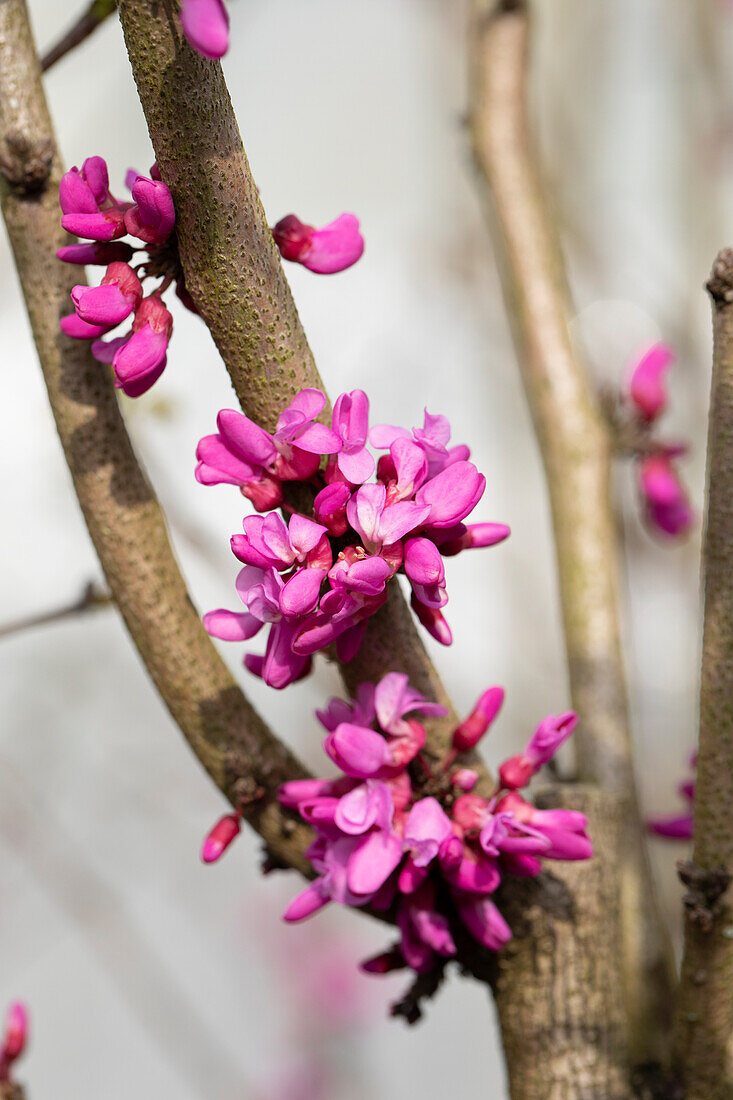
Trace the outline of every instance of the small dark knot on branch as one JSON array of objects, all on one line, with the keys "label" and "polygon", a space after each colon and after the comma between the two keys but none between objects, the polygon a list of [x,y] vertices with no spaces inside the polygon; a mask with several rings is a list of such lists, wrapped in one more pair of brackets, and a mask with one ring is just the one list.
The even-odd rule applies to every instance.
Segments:
[{"label": "small dark knot on branch", "polygon": [[726,891],[731,881],[731,875],[723,865],[709,870],[704,870],[692,861],[678,861],[677,868],[679,878],[688,889],[682,900],[688,919],[706,933],[711,931],[716,915],[716,907],[720,898]]},{"label": "small dark knot on branch", "polygon": [[733,248],[723,248],[716,258],[710,277],[706,285],[708,291],[715,302],[722,305],[733,301]]},{"label": "small dark knot on branch", "polygon": [[684,1089],[678,1081],[668,1075],[666,1071],[656,1062],[650,1062],[634,1067],[631,1074],[632,1093],[636,1100],[684,1100]]},{"label": "small dark knot on branch", "polygon": [[11,188],[18,193],[35,194],[43,189],[50,175],[55,151],[53,140],[49,137],[33,141],[20,131],[15,130],[8,133],[5,138],[4,147],[0,152],[0,172]]}]

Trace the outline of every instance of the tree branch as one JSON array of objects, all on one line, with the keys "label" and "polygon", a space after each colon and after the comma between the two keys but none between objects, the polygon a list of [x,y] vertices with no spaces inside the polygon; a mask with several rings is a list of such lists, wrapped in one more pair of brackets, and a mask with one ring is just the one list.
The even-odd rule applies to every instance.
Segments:
[{"label": "tree branch", "polygon": [[4,638],[38,626],[45,625],[73,617],[95,608],[110,606],[114,601],[110,593],[98,589],[94,582],[89,582],[84,588],[80,596],[74,601],[54,610],[29,616],[0,625],[0,638]]},{"label": "tree branch", "polygon": [[622,1100],[629,1096],[627,1038],[622,986],[618,979],[618,958],[620,951],[619,872],[616,855],[628,801],[621,796],[592,787],[565,785],[539,791],[535,802],[543,809],[560,807],[586,813],[594,846],[594,858],[583,862],[553,862],[551,873],[513,883],[511,891],[501,898],[502,909],[514,931],[514,937],[498,958],[498,974],[494,988],[505,1049],[511,1096],[527,1100],[547,1098]]},{"label": "tree branch", "polygon": [[[175,0],[120,0],[120,17],[133,72],[160,170],[174,197],[177,220],[176,231],[186,283],[225,362],[242,408],[249,417],[271,430],[281,410],[306,385],[324,389],[296,309],[247,160],[220,64],[200,57],[182,37]],[[393,582],[389,601],[370,622],[360,654],[343,671],[348,686],[398,668],[408,673],[413,684],[449,708],[449,718],[428,723],[428,754],[435,759],[445,754],[456,720],[442,683],[425,650],[409,611]],[[475,766],[477,756],[466,761]]]},{"label": "tree branch", "polygon": [[729,887],[733,870],[733,829],[730,822],[733,803],[733,249],[725,249],[717,257],[708,286],[713,305],[714,348],[707,459],[708,501],[703,551],[704,615],[699,742],[694,813],[694,841],[693,864],[682,868],[683,880],[693,890],[686,907],[685,942],[674,1041],[674,1063],[684,1085],[687,1100],[721,1100],[733,1096],[733,892]]},{"label": "tree branch", "polygon": [[91,0],[91,2],[65,34],[44,55],[41,61],[41,68],[44,73],[75,48],[80,45],[101,26],[104,21],[115,12],[118,0]]},{"label": "tree branch", "polygon": [[[59,227],[58,185],[61,172],[24,0],[3,0],[0,7],[0,199],[57,428],[85,519],[112,592],[143,661],[187,741],[218,786],[255,827],[279,859],[308,873],[310,865],[303,854],[310,832],[282,811],[274,797],[280,782],[304,774],[302,768],[249,705],[202,626],[173,555],[160,507],[138,464],[122,420],[109,373],[94,360],[86,343],[65,338],[58,330],[59,317],[68,310],[70,286],[79,276],[55,259],[55,250],[68,240]],[[252,787],[263,787],[265,795],[252,804],[242,805]]]},{"label": "tree branch", "polygon": [[527,118],[527,69],[529,21],[526,3],[521,0],[492,7],[486,0],[474,0],[473,141],[476,164],[492,201],[493,228],[502,269],[502,280],[522,374],[544,461],[551,504],[572,702],[580,720],[575,736],[580,779],[630,796],[630,813],[618,847],[623,866],[624,971],[635,1055],[642,1061],[662,1055],[659,1039],[669,1013],[672,966],[667,938],[656,909],[637,807],[617,599],[617,557],[609,484],[611,449],[608,431],[567,327],[571,310],[561,256],[542,191]]}]

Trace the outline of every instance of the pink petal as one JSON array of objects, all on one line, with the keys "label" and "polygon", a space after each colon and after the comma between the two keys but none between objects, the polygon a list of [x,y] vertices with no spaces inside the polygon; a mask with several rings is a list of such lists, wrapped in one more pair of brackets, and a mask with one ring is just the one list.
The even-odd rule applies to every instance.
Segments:
[{"label": "pink petal", "polygon": [[205,57],[212,59],[219,59],[227,52],[229,41],[229,16],[221,0],[183,0],[181,11],[181,25],[185,36],[196,51]]},{"label": "pink petal", "polygon": [[226,443],[244,458],[260,466],[266,466],[277,456],[277,450],[271,436],[265,431],[241,413],[234,410],[225,409],[220,411],[217,417],[217,426]]},{"label": "pink petal", "polygon": [[203,437],[197,446],[196,455],[197,459],[214,470],[226,476],[231,483],[236,484],[252,479],[256,476],[257,469],[241,458],[234,455],[226,445],[219,434]]},{"label": "pink petal", "polygon": [[358,219],[352,214],[344,213],[332,222],[311,234],[310,246],[300,260],[303,266],[316,273],[329,274],[344,270],[358,261],[364,250],[364,241],[359,229]]},{"label": "pink petal", "polygon": [[75,286],[70,294],[78,316],[89,324],[113,326],[128,318],[134,307],[134,301],[127,295],[123,294],[117,285],[109,284],[96,287],[89,287],[82,285]]},{"label": "pink petal", "polygon": [[207,613],[203,617],[203,626],[211,636],[228,641],[243,641],[255,636],[262,626],[262,622],[249,613],[237,613],[222,609],[217,609]]},{"label": "pink petal", "polygon": [[348,775],[358,778],[371,778],[383,767],[389,763],[390,755],[388,746],[384,738],[377,731],[347,723],[342,723],[324,740],[324,748],[333,761]]},{"label": "pink petal", "polygon": [[317,604],[321,586],[326,574],[324,570],[307,568],[301,568],[287,581],[280,595],[280,606],[284,615],[305,615],[314,609]]},{"label": "pink petal", "polygon": [[416,500],[419,504],[429,506],[429,524],[438,527],[449,527],[461,521],[472,511],[485,490],[485,479],[471,462],[459,461],[449,466],[436,476],[423,485],[417,493]]},{"label": "pink petal", "polygon": [[160,365],[165,356],[168,342],[167,334],[156,332],[147,324],[132,334],[131,338],[115,354],[113,364],[116,378],[123,384],[137,381]]},{"label": "pink petal", "polygon": [[428,517],[431,510],[429,505],[424,505],[411,501],[401,501],[384,508],[379,523],[379,538],[385,544],[390,545],[396,542],[409,532],[419,527]]},{"label": "pink petal", "polygon": [[406,542],[404,550],[404,570],[410,580],[420,585],[429,585],[441,584],[445,579],[445,571],[441,555],[434,543],[425,538],[415,538]]},{"label": "pink petal", "polygon": [[283,919],[288,922],[296,922],[309,917],[327,904],[330,900],[323,889],[320,880],[316,880],[305,888],[289,905],[283,915]]},{"label": "pink petal", "polygon": [[378,831],[366,835],[358,844],[349,858],[347,866],[347,882],[349,890],[358,895],[372,895],[382,886],[399,864],[403,856],[402,843],[395,834]]}]

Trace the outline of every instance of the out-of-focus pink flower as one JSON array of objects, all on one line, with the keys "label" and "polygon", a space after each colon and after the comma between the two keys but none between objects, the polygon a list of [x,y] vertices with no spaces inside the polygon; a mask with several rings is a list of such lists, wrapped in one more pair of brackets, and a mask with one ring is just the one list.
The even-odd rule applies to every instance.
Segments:
[{"label": "out-of-focus pink flower", "polygon": [[673,349],[667,344],[659,342],[647,349],[632,365],[628,385],[630,397],[639,413],[645,421],[650,422],[663,412],[667,403],[667,395],[665,383],[665,377],[675,357]]},{"label": "out-of-focus pink flower", "polygon": [[465,752],[475,747],[487,731],[490,725],[498,714],[503,704],[504,696],[504,689],[496,686],[488,689],[482,694],[471,713],[455,730],[453,736],[453,746],[459,752]]},{"label": "out-of-focus pink flower", "polygon": [[29,1021],[27,1007],[21,1002],[14,1002],[8,1008],[5,1019],[5,1026],[0,1053],[0,1084],[9,1082],[11,1078],[11,1069],[13,1064],[23,1053],[27,1045],[28,1039]]},{"label": "out-of-focus pink flower", "polygon": [[[695,787],[695,781],[694,777],[679,783],[678,792],[687,805],[686,810],[678,814],[649,818],[646,825],[650,831],[658,835],[669,839],[688,840],[693,837],[693,814]],[[694,769],[696,765],[696,754],[692,754],[689,765]]]},{"label": "out-of-focus pink flower", "polygon": [[669,454],[661,450],[644,458],[639,465],[639,483],[645,507],[645,513],[648,523],[659,532],[670,537],[684,536],[694,524],[695,516],[689,502],[686,490],[679,479]]},{"label": "out-of-focus pink flower", "polygon": [[203,862],[208,864],[218,861],[240,832],[241,826],[239,814],[230,813],[219,819],[204,839],[201,852],[201,858]]},{"label": "out-of-focus pink flower", "polygon": [[223,0],[181,0],[181,23],[184,34],[191,46],[201,55],[210,59],[219,59],[227,52],[229,44],[229,18]]},{"label": "out-of-focus pink flower", "polygon": [[364,250],[364,240],[360,232],[358,220],[354,214],[344,213],[332,222],[319,229],[301,222],[295,215],[287,215],[272,228],[273,238],[283,258],[298,263],[318,274],[332,274],[345,270],[359,260]]}]

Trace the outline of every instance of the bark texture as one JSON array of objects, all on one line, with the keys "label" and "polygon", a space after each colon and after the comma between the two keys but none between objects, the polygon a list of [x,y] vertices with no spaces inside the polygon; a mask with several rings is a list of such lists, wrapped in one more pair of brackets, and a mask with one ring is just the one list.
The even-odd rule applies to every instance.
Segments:
[{"label": "bark texture", "polygon": [[514,938],[499,956],[495,995],[504,1042],[511,1095],[518,1100],[619,1100],[630,1096],[625,1005],[618,967],[620,949],[620,886],[616,854],[628,805],[622,796],[587,786],[560,786],[539,792],[536,802],[542,808],[564,807],[587,814],[595,853],[592,860],[573,863],[551,862],[539,879],[513,880],[507,895],[501,897],[502,910],[514,932]]},{"label": "bark texture", "polygon": [[236,807],[261,788],[264,795],[247,806],[245,814],[279,859],[306,872],[310,867],[303,855],[309,831],[282,811],[274,796],[280,782],[304,774],[302,767],[269,730],[244,697],[201,624],[174,557],[159,504],[136,459],[119,410],[111,375],[92,358],[87,342],[70,340],[59,332],[59,318],[70,310],[69,291],[81,274],[56,260],[55,249],[69,241],[61,229],[57,187],[62,172],[41,82],[40,71],[23,0],[1,0],[0,7],[0,193],[2,207],[57,428],[84,516],[111,590],[144,663],[181,731],[213,779]]},{"label": "bark texture", "polygon": [[632,750],[619,625],[616,540],[610,496],[611,440],[584,368],[569,335],[568,320],[572,313],[561,256],[544,196],[531,138],[527,107],[529,17],[525,2],[503,3],[494,8],[483,0],[474,0],[472,132],[476,163],[491,200],[492,225],[519,362],[545,466],[552,513],[572,703],[580,718],[575,736],[579,778],[629,797],[629,811],[617,853],[622,867],[623,966],[634,1057],[643,1062],[663,1057],[674,971],[668,940],[656,905],[635,793]]},{"label": "bark texture", "polygon": [[704,614],[699,745],[696,782],[693,862],[679,868],[689,891],[685,899],[685,941],[674,1045],[675,1067],[684,1084],[686,1100],[725,1100],[733,1096],[733,892],[730,885],[733,868],[733,502],[733,249],[724,249],[718,256],[708,285],[713,305],[714,348],[707,459],[707,509],[703,551]]},{"label": "bark texture", "polygon": [[[172,192],[176,207],[178,243],[187,285],[228,368],[240,405],[249,417],[271,431],[282,409],[302,387],[324,388],[306,339],[248,163],[220,64],[200,57],[182,37],[175,0],[120,0],[119,11],[130,61],[161,173]],[[395,583],[386,606],[370,621],[360,655],[343,670],[349,688],[364,679],[376,679],[392,669],[409,672],[412,683],[451,710],[449,699]],[[429,751],[432,756],[442,755],[456,722],[452,710],[449,719],[428,722]]]}]

